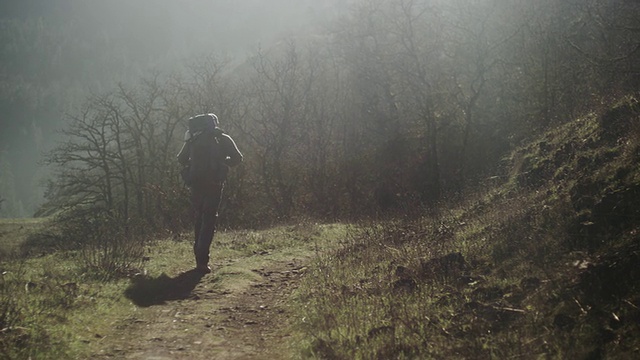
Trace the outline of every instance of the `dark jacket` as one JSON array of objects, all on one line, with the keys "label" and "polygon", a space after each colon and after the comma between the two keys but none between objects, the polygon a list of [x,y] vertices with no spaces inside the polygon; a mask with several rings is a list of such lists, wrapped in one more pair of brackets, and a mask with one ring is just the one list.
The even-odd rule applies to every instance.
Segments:
[{"label": "dark jacket", "polygon": [[214,137],[217,144],[215,155],[216,159],[211,159],[215,164],[220,166],[216,173],[216,181],[222,182],[226,179],[229,167],[235,166],[242,162],[243,156],[238,149],[233,139],[218,128],[213,129],[215,130],[200,132],[191,135],[188,130],[185,136],[185,141],[178,155],[178,162],[184,166],[189,165],[195,149],[196,138],[201,137]]}]

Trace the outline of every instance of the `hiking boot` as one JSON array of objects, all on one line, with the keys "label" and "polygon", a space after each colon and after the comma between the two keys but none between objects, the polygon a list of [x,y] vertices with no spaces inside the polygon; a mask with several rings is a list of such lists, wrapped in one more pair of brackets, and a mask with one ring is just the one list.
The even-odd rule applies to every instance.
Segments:
[{"label": "hiking boot", "polygon": [[196,268],[197,271],[201,273],[206,274],[211,273],[212,270],[211,270],[210,266],[206,265],[198,265]]}]

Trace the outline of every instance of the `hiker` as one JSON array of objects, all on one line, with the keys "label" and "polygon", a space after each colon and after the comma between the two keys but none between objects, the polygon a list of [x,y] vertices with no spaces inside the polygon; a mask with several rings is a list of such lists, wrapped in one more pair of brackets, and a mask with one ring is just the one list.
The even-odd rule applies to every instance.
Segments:
[{"label": "hiker", "polygon": [[194,231],[195,235],[194,252],[196,263],[196,270],[205,273],[210,273],[209,260],[210,247],[216,228],[219,207],[222,195],[223,187],[229,168],[237,165],[242,162],[243,157],[232,138],[219,128],[219,121],[216,115],[211,113],[198,115],[189,119],[189,128],[185,134],[185,141],[178,155],[178,162],[185,167],[181,173],[185,184],[191,189],[191,199],[194,216]]}]

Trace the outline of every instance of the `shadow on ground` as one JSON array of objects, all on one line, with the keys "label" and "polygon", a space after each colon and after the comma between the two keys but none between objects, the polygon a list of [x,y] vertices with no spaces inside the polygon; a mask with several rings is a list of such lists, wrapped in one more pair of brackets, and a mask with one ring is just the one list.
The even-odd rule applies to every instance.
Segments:
[{"label": "shadow on ground", "polygon": [[139,306],[144,307],[163,304],[167,301],[176,300],[188,299],[193,296],[191,293],[204,275],[196,270],[190,270],[172,278],[163,273],[156,278],[144,277],[133,278],[131,284],[124,292],[125,296]]}]

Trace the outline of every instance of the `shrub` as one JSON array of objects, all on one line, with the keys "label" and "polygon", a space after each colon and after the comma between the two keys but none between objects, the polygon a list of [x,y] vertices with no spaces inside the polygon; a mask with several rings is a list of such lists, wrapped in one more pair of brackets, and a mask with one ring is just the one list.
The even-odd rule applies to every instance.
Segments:
[{"label": "shrub", "polygon": [[66,213],[58,217],[55,222],[61,235],[71,247],[78,249],[81,264],[85,271],[92,275],[102,278],[112,278],[128,274],[136,270],[141,263],[143,258],[145,241],[148,236],[145,232],[146,228],[143,222],[121,219],[107,212],[102,212],[98,210],[89,211],[75,210]]}]

